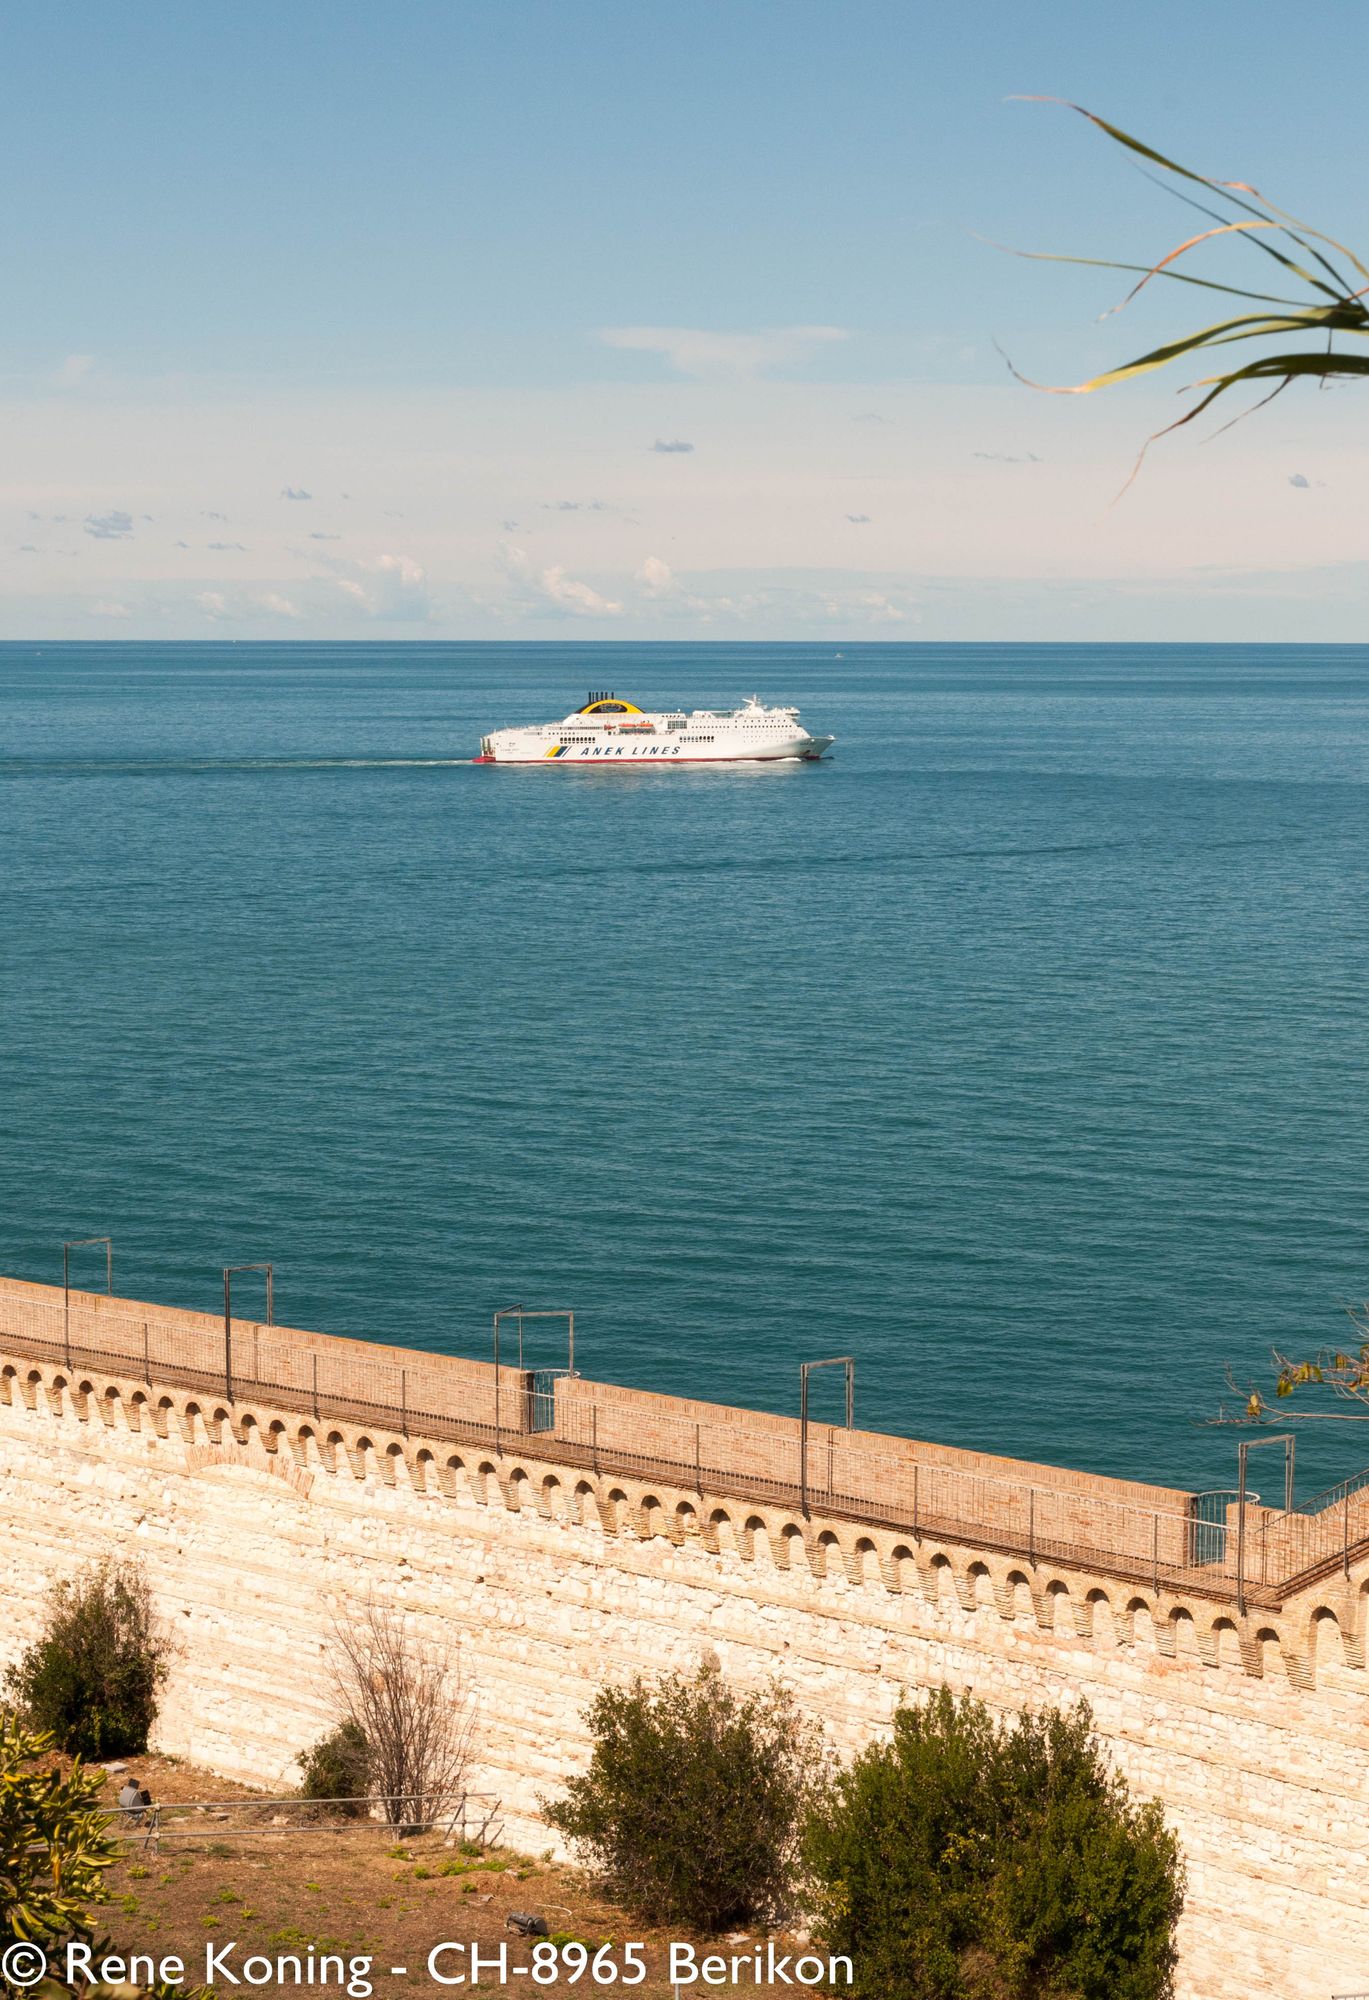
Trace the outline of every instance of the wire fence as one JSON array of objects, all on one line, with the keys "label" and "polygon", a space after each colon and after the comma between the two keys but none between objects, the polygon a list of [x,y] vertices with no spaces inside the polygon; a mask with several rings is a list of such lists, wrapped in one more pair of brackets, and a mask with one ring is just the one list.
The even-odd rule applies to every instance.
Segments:
[{"label": "wire fence", "polygon": [[441,1836],[447,1846],[462,1842],[481,1847],[496,1844],[503,1828],[499,1795],[465,1790],[450,1793],[389,1795],[369,1794],[326,1800],[308,1799],[297,1794],[252,1796],[217,1800],[165,1801],[111,1809],[111,1832],[133,1846],[156,1847],[163,1841],[204,1842],[259,1837],[286,1839],[304,1834],[362,1832],[407,1839],[430,1832]]},{"label": "wire fence", "polygon": [[41,1297],[29,1285],[10,1293],[0,1284],[0,1330],[13,1350],[63,1366],[78,1389],[81,1370],[133,1376],[152,1396],[159,1385],[189,1387],[204,1397],[207,1417],[254,1397],[312,1416],[487,1447],[498,1456],[525,1439],[570,1465],[728,1499],[774,1504],[807,1517],[815,1513],[905,1533],[915,1543],[938,1537],[1024,1558],[1090,1567],[1147,1585],[1271,1603],[1320,1570],[1349,1563],[1369,1542],[1369,1469],[1290,1513],[1263,1508],[1248,1494],[1245,1536],[1239,1535],[1235,1494],[1176,1495],[1173,1506],[1143,1504],[1068,1472],[1014,1479],[925,1457],[910,1443],[828,1425],[799,1426],[792,1421],[721,1409],[706,1420],[671,1413],[669,1397],[635,1397],[558,1370],[525,1370],[418,1352],[398,1363],[367,1353],[367,1342],[189,1314],[158,1319],[88,1295]]}]

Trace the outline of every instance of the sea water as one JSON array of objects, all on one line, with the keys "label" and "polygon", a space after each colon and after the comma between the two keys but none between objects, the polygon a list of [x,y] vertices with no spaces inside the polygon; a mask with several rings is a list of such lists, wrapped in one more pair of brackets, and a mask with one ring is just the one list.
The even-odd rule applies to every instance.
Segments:
[{"label": "sea water", "polygon": [[[1343,1305],[1369,1292],[1369,650],[1343,647],[134,645],[0,647],[0,1269],[60,1281],[62,1239],[111,1232],[119,1291],[214,1310],[224,1264],[272,1259],[279,1320],[481,1356],[498,1306],[573,1307],[583,1373],[792,1412],[801,1360],[854,1354],[858,1420],[871,1427],[1195,1487],[1231,1483],[1238,1432],[1205,1424],[1247,1379],[1270,1387],[1272,1349],[1300,1354],[1349,1335]],[[651,707],[792,701],[837,747],[822,765],[617,771],[472,766],[483,731],[561,715],[602,686]],[[1299,1435],[1302,1491],[1369,1463],[1369,1426],[1330,1422]],[[561,1330],[529,1327],[530,1360],[563,1362]],[[837,1414],[838,1381],[825,1377],[814,1410]],[[262,1311],[245,1276],[239,1310]]]}]

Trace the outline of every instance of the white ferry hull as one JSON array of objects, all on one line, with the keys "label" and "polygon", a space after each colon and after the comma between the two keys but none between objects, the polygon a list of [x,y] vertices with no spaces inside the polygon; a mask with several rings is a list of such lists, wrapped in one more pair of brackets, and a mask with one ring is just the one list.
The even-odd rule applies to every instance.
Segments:
[{"label": "white ferry hull", "polygon": [[653,768],[733,762],[817,762],[833,744],[833,736],[815,737],[798,724],[797,709],[765,709],[755,697],[736,711],[645,712],[614,698],[599,698],[557,723],[495,731],[483,738],[477,762],[525,765],[556,764],[580,767]]},{"label": "white ferry hull", "polygon": [[522,746],[503,750],[497,748],[476,758],[474,762],[531,765],[547,763],[603,765],[607,763],[649,763],[657,766],[733,762],[782,761],[815,761],[822,757],[836,739],[829,737],[807,737],[801,742],[718,750],[712,753],[686,751],[680,746],[651,746],[641,743],[571,746],[552,757],[549,747],[533,752]]}]

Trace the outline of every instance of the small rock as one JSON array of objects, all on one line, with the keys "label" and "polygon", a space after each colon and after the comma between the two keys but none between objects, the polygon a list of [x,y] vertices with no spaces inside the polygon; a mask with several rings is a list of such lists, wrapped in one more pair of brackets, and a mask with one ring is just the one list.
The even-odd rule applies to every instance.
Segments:
[{"label": "small rock", "polygon": [[728,1934],[725,1941],[730,1944],[737,1944],[743,1942],[749,1941],[750,1934],[742,1932],[735,1932],[737,1933]]},{"label": "small rock", "polygon": [[103,1764],[102,1769],[111,1774],[117,1774],[125,1771],[128,1767],[125,1761],[111,1761]]}]

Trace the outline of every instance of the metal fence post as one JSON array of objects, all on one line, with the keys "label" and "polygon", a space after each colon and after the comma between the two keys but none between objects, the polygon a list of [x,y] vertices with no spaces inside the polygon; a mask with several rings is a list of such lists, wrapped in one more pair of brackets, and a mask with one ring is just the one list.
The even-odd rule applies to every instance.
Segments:
[{"label": "metal fence post", "polygon": [[231,1278],[229,1270],[225,1269],[223,1274],[224,1292],[224,1366],[225,1398],[231,1405],[233,1401],[232,1372]]},{"label": "metal fence post", "polygon": [[701,1454],[700,1425],[696,1422],[694,1426],[696,1492],[700,1498],[703,1494],[701,1471]]},{"label": "metal fence post", "polygon": [[1159,1590],[1159,1513],[1152,1513],[1152,1579],[1153,1587],[1157,1595]]},{"label": "metal fence post", "polygon": [[[269,1261],[223,1268],[224,1294],[224,1372],[226,1401],[233,1402],[232,1344],[231,1277],[237,1273],[255,1271],[264,1273],[266,1289],[267,1325],[273,1324],[273,1266]],[[256,1364],[255,1346],[258,1334],[254,1323],[254,1368]]]},{"label": "metal fence post", "polygon": [[1029,1487],[1029,1560],[1032,1567],[1036,1565],[1035,1544],[1035,1487]]},{"label": "metal fence post", "polygon": [[1238,1617],[1245,1617],[1244,1578],[1246,1523],[1246,1465],[1244,1445],[1238,1451],[1239,1464],[1237,1508],[1238,1512],[1236,1570],[1236,1594]]},{"label": "metal fence post", "polygon": [[314,1419],[316,1423],[320,1420],[319,1415],[318,1370],[318,1355],[316,1349],[312,1355],[312,1406]]},{"label": "metal fence post", "polygon": [[70,1251],[74,1248],[103,1246],[106,1251],[106,1296],[112,1296],[112,1238],[105,1236],[84,1239],[72,1239],[63,1243],[64,1363],[69,1372],[72,1368],[69,1313],[70,1297],[69,1264]]},{"label": "metal fence post", "polygon": [[[853,1428],[854,1408],[854,1358],[850,1356],[800,1363],[800,1444],[799,1485],[801,1510],[805,1518],[809,1518],[808,1487],[808,1390],[810,1374],[815,1370],[832,1367],[842,1367],[845,1373],[846,1428]],[[829,1428],[829,1498],[831,1485],[831,1441]]]}]

